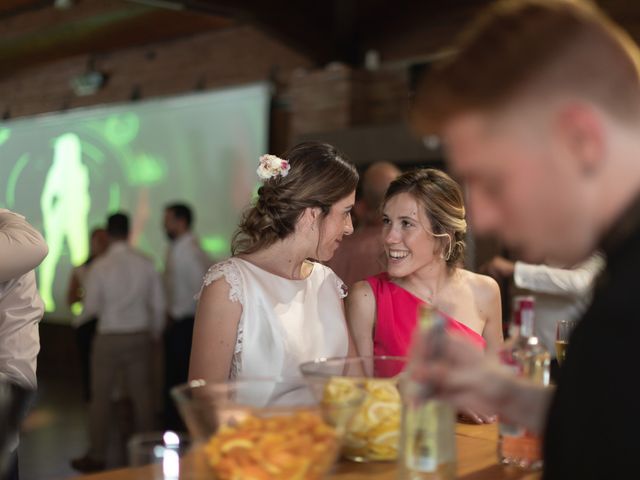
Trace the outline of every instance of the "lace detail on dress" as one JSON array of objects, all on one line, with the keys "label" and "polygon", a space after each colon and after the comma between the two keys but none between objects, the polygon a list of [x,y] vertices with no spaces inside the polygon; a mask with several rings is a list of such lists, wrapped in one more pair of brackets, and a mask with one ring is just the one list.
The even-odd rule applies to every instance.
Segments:
[{"label": "lace detail on dress", "polygon": [[[203,281],[203,288],[204,288],[220,278],[224,278],[230,288],[229,297],[229,301],[243,303],[241,279],[238,267],[231,259],[212,265],[205,275]],[[236,379],[241,371],[241,359],[243,340],[243,314],[238,325],[236,342],[229,373],[229,379]]]},{"label": "lace detail on dress", "polygon": [[229,300],[233,302],[238,302],[242,303],[242,295],[241,280],[238,268],[231,259],[215,264],[209,268],[203,279],[203,288],[217,280],[224,277],[230,288],[229,295]]},{"label": "lace detail on dress", "polygon": [[348,288],[340,278],[336,276],[336,284],[339,296],[342,300],[348,296]]},{"label": "lace detail on dress", "polygon": [[234,380],[238,377],[242,369],[242,358],[241,356],[243,348],[243,324],[242,317],[238,326],[236,342],[234,349],[234,353],[231,364],[230,368],[229,379]]}]

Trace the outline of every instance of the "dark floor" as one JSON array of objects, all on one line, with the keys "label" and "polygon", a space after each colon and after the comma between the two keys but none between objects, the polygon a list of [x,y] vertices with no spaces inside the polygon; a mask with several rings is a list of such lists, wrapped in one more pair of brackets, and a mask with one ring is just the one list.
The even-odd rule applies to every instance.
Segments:
[{"label": "dark floor", "polygon": [[[85,454],[88,443],[88,404],[83,400],[79,368],[79,356],[75,347],[73,330],[69,327],[42,324],[40,329],[41,351],[38,361],[38,394],[27,418],[20,438],[19,455],[20,480],[49,480],[70,478],[79,474],[70,468],[70,460]],[[107,457],[107,466],[112,469],[126,464],[125,440],[120,432],[127,431],[131,422],[130,412],[125,401],[115,402],[111,413],[114,419],[111,423],[110,442]]]},{"label": "dark floor", "polygon": [[77,474],[69,465],[69,460],[83,454],[86,447],[87,419],[86,421],[87,410],[82,398],[78,379],[70,378],[41,378],[36,402],[26,422],[25,429],[21,435],[19,451],[20,480],[48,480],[69,478]]}]

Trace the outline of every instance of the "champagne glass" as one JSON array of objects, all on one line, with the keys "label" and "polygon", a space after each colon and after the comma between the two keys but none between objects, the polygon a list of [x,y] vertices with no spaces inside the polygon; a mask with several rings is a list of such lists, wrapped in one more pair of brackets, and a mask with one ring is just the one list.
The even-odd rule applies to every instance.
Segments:
[{"label": "champagne glass", "polygon": [[555,340],[557,359],[559,364],[562,365],[565,359],[566,354],[566,350],[568,346],[569,341],[569,337],[573,326],[573,322],[568,320],[561,320],[557,322],[556,341]]}]

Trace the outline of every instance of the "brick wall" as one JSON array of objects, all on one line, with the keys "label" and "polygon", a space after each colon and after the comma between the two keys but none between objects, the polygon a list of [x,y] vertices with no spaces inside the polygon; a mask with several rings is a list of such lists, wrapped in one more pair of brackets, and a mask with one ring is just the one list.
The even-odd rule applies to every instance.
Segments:
[{"label": "brick wall", "polygon": [[271,142],[273,151],[281,152],[299,135],[316,132],[337,130],[356,125],[400,122],[406,110],[407,78],[406,69],[385,69],[375,72],[354,69],[340,64],[331,64],[324,68],[316,68],[310,60],[295,50],[251,26],[242,26],[177,40],[104,54],[94,58],[94,67],[108,75],[107,84],[93,96],[77,97],[70,88],[72,79],[86,71],[89,57],[84,54],[18,72],[0,79],[0,116],[14,118],[87,106],[130,101],[136,94],[141,98],[166,96],[271,79],[277,87],[272,116]]},{"label": "brick wall", "polygon": [[48,64],[36,69],[25,70],[0,80],[0,115],[9,111],[11,118],[90,105],[129,101],[136,87],[143,98],[174,95],[200,89],[208,89],[240,84],[273,78],[285,83],[294,69],[311,67],[311,62],[293,49],[289,48],[254,28],[244,26],[179,40],[120,51],[96,57],[95,67],[109,75],[107,85],[95,95],[84,97],[76,97],[71,90],[70,83],[73,77],[86,71],[88,56],[78,56]]},{"label": "brick wall", "polygon": [[[72,57],[27,70],[22,70],[0,79],[0,116],[13,118],[100,104],[127,102],[137,95],[141,98],[168,96],[270,79],[276,87],[271,115],[270,150],[280,154],[299,137],[310,134],[343,130],[354,126],[400,124],[406,116],[409,78],[407,66],[401,62],[390,63],[375,72],[334,63],[320,69],[302,54],[256,28],[245,25],[166,42],[118,51],[93,57],[95,68],[109,75],[106,85],[94,95],[79,97],[74,94],[70,85],[73,78],[85,72],[90,59],[86,55]],[[413,54],[418,46],[411,44],[407,51]]]},{"label": "brick wall", "polygon": [[308,72],[301,72],[292,76],[289,93],[291,102],[291,139],[309,133],[341,130],[352,126],[401,122],[407,109],[408,87],[408,75],[406,69],[383,70],[372,72],[351,68],[344,65],[328,65],[325,69]]}]

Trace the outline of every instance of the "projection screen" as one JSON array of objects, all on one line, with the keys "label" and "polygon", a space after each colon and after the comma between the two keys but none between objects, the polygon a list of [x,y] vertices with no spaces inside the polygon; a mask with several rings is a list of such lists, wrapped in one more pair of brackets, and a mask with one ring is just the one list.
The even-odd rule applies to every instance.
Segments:
[{"label": "projection screen", "polygon": [[228,255],[229,241],[241,211],[247,205],[257,184],[256,169],[259,156],[266,152],[268,142],[269,88],[265,83],[184,96],[78,110],[10,121],[0,122],[0,206],[22,214],[45,235],[51,253],[38,270],[38,282],[49,318],[67,321],[72,317],[64,299],[72,266],[85,262],[89,252],[89,233],[95,227],[104,225],[107,214],[122,211],[129,213],[132,221],[132,243],[152,257],[161,270],[168,244],[162,228],[163,209],[167,203],[177,201],[189,203],[195,211],[195,229],[205,250],[216,260]]}]

